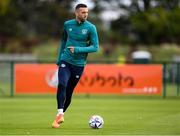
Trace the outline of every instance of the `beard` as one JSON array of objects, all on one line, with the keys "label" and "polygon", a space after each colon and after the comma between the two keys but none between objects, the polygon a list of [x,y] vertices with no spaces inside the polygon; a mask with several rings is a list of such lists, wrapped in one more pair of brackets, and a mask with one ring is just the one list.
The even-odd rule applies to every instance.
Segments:
[{"label": "beard", "polygon": [[78,18],[83,22],[87,20],[87,16],[85,17]]}]

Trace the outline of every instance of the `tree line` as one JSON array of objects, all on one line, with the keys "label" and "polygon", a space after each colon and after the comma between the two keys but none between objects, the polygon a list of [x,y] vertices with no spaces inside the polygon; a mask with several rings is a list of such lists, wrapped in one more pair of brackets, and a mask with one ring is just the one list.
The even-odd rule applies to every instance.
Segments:
[{"label": "tree line", "polygon": [[[155,44],[168,43],[180,43],[180,4],[179,0],[129,0],[129,3],[124,3],[124,0],[92,0],[95,6],[93,8],[90,12],[89,19],[96,24],[99,32],[100,41],[106,43],[110,42],[113,43],[126,43],[130,44],[139,43],[147,45]],[[74,18],[72,6],[73,0],[2,0],[0,3],[0,52],[5,51],[7,46],[11,43],[18,40],[18,44],[17,47],[26,45],[24,46],[30,45],[28,47],[35,45],[44,40],[51,38],[60,38],[63,25],[64,21],[69,19]],[[111,10],[117,12],[122,12],[118,19],[110,21],[109,29],[102,27],[103,21],[100,17],[101,12]]]}]

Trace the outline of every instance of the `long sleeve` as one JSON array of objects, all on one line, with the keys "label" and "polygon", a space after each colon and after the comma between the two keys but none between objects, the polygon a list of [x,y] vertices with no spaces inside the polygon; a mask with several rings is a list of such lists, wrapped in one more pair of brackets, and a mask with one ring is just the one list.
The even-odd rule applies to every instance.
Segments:
[{"label": "long sleeve", "polygon": [[99,48],[99,44],[97,31],[95,26],[91,26],[93,27],[89,30],[91,30],[89,34],[90,34],[89,38],[90,36],[90,46],[84,47],[75,47],[75,53],[86,53],[97,52]]},{"label": "long sleeve", "polygon": [[65,27],[64,25],[63,32],[61,42],[60,44],[62,45],[59,47],[59,51],[58,55],[57,64],[59,65],[61,58],[61,56],[65,48],[66,43],[67,39],[67,33]]}]

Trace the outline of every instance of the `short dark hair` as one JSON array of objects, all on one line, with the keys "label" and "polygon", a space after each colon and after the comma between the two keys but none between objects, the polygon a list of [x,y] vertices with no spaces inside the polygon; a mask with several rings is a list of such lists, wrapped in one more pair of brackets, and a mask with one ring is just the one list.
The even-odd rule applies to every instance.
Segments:
[{"label": "short dark hair", "polygon": [[87,5],[85,4],[77,4],[75,8],[75,10],[79,9],[80,8],[87,8]]}]

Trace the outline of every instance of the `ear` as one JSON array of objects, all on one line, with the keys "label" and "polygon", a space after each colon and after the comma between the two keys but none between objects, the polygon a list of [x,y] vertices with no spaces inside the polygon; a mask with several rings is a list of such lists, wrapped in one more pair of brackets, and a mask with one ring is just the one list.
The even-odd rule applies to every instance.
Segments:
[{"label": "ear", "polygon": [[78,10],[79,9],[75,10],[75,14],[77,17],[78,13]]}]

